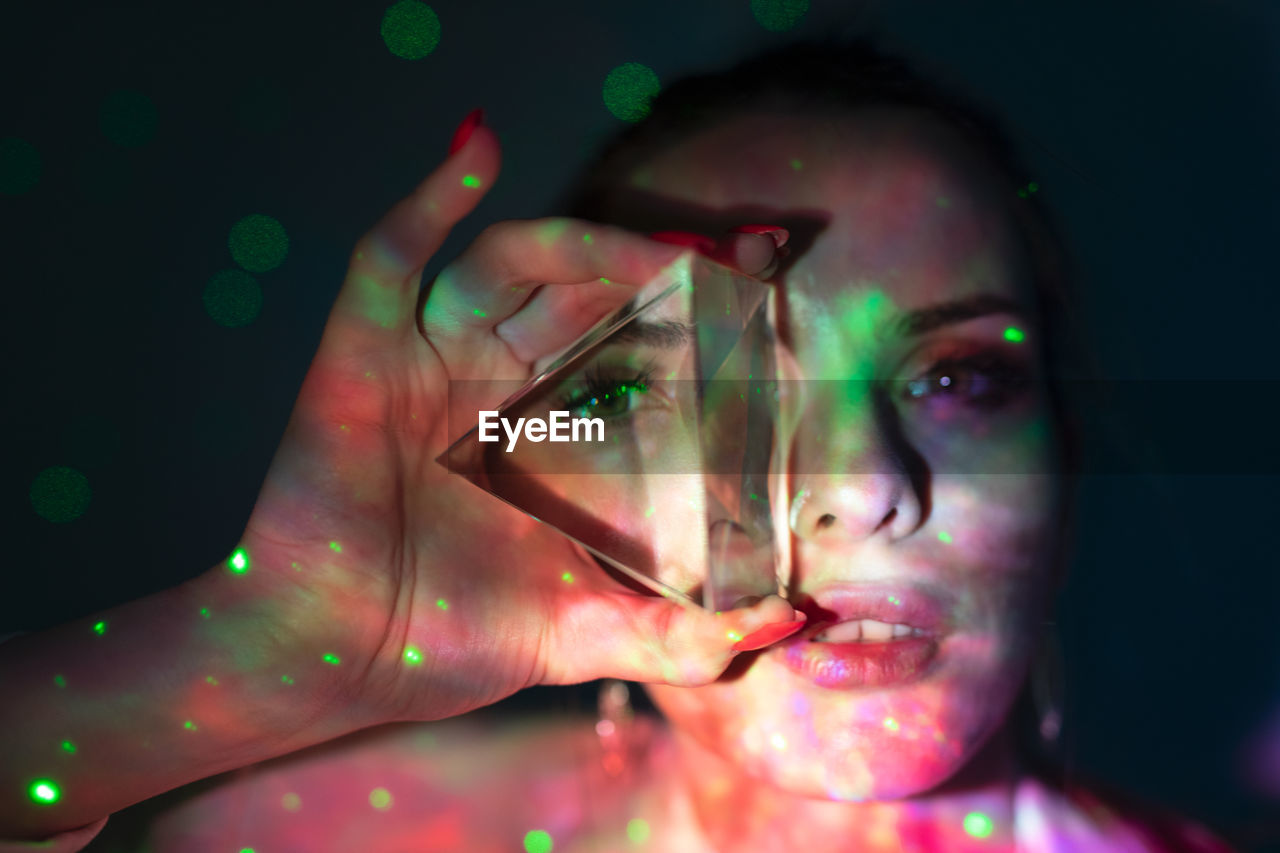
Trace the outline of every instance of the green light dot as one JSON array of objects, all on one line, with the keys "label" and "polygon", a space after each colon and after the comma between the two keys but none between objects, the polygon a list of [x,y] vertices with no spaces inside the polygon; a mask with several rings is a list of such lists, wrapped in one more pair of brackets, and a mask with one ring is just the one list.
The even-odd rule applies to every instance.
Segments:
[{"label": "green light dot", "polygon": [[211,676],[206,676],[205,682],[211,685],[217,686],[219,682],[215,677]]},{"label": "green light dot", "polygon": [[389,51],[399,58],[410,60],[421,59],[432,53],[437,46],[441,35],[441,26],[438,16],[430,6],[417,0],[402,0],[386,9],[381,24],[381,36]]},{"label": "green light dot", "polygon": [[473,309],[473,314],[480,317],[487,317],[487,313],[483,310],[478,308]]},{"label": "green light dot", "polygon": [[35,512],[44,519],[56,523],[63,523],[75,520],[85,513],[91,500],[91,490],[87,479],[83,473],[70,467],[57,466],[45,469],[35,476],[29,491],[29,498]]},{"label": "green light dot", "polygon": [[210,619],[210,610],[206,607],[200,608],[200,615],[205,619]]},{"label": "green light dot", "polygon": [[883,723],[884,726],[887,730],[895,732],[899,730],[899,723],[893,717],[886,717]]},{"label": "green light dot", "polygon": [[1031,182],[1027,185],[1027,189],[1029,193],[1034,193],[1040,188],[1036,182]]},{"label": "green light dot", "polygon": [[69,740],[65,740],[60,744],[63,751],[70,754],[74,754],[77,752],[77,748],[75,744]]},{"label": "green light dot", "polygon": [[29,796],[35,802],[43,804],[51,804],[57,802],[61,796],[60,790],[56,784],[50,780],[43,779],[34,781],[29,788]]},{"label": "green light dot", "polygon": [[607,109],[618,119],[630,122],[638,122],[650,113],[650,102],[660,91],[660,83],[655,71],[640,63],[629,62],[616,67],[609,72],[603,85],[602,96]]},{"label": "green light dot", "polygon": [[132,148],[142,146],[151,141],[155,134],[158,123],[158,111],[150,98],[138,92],[129,90],[119,90],[108,95],[101,108],[100,121],[102,132],[113,142],[122,147]]},{"label": "green light dot", "polygon": [[469,174],[463,177],[461,181],[463,186],[471,188],[477,188],[481,186],[481,181],[477,176]]},{"label": "green light dot", "polygon": [[[244,574],[249,570],[250,562],[247,552],[244,548],[239,548],[233,552],[228,561],[228,567],[233,573]],[[207,613],[207,610],[202,609],[202,614]]]},{"label": "green light dot", "polygon": [[442,598],[437,600],[436,605],[438,609],[447,611],[449,608],[449,603],[444,599]]},{"label": "green light dot", "polygon": [[550,853],[553,848],[553,842],[549,833],[544,830],[531,830],[525,834],[523,843],[526,853]]},{"label": "green light dot", "polygon": [[985,838],[991,835],[993,831],[993,825],[991,820],[986,814],[979,812],[969,812],[964,819],[964,829],[970,835],[977,838]]},{"label": "green light dot", "polygon": [[336,553],[341,553],[342,547],[339,543],[335,541],[331,541],[329,544],[330,549]]},{"label": "green light dot", "polygon": [[281,682],[286,685],[290,685],[294,684],[294,679],[288,675],[281,675]]},{"label": "green light dot", "polygon": [[29,191],[39,182],[42,169],[42,161],[36,148],[24,140],[14,137],[0,138],[0,194],[12,196],[20,195]]},{"label": "green light dot", "polygon": [[261,273],[276,269],[284,262],[289,250],[289,239],[281,223],[272,217],[261,214],[252,214],[242,218],[233,225],[228,236],[228,247],[233,258],[238,265],[249,272]]},{"label": "green light dot", "polygon": [[59,674],[54,676],[54,682],[57,687],[61,688],[65,688],[66,684],[66,679],[61,675]]},{"label": "green light dot", "polygon": [[1016,343],[1021,342],[1025,339],[1025,335],[1023,331],[1014,327],[1009,327],[1004,330],[1004,336],[1005,340]]},{"label": "green light dot", "polygon": [[423,656],[420,650],[414,646],[410,645],[405,647],[403,654],[403,658],[406,664],[412,666],[416,666],[422,664]]},{"label": "green light dot", "polygon": [[611,280],[605,277],[600,277],[599,280],[602,283],[608,285],[612,283]]},{"label": "green light dot", "polygon": [[735,643],[743,639],[743,635],[735,631],[731,630],[727,632],[727,638],[731,641]]},{"label": "green light dot", "polygon": [[238,853],[255,853],[255,849],[246,847],[241,849]]},{"label": "green light dot", "polygon": [[104,635],[107,629],[107,621],[98,621],[93,626],[93,631],[100,636]]},{"label": "green light dot", "polygon": [[331,665],[336,666],[341,664],[340,658],[336,655],[332,653],[327,653],[323,656],[323,660]]},{"label": "green light dot", "polygon": [[281,805],[286,811],[295,812],[299,810],[301,806],[301,798],[297,793],[290,792],[284,794],[281,799]]},{"label": "green light dot", "polygon": [[393,798],[391,794],[387,789],[379,787],[372,790],[369,795],[369,802],[372,807],[379,810],[385,810],[390,808],[393,802]]},{"label": "green light dot", "polygon": [[192,720],[186,720],[183,725],[184,729],[192,731],[197,731],[198,727]]},{"label": "green light dot", "polygon": [[574,577],[571,573],[566,571],[562,575],[562,581],[566,583],[574,583]]},{"label": "green light dot", "polygon": [[203,304],[207,314],[219,325],[232,328],[246,326],[252,323],[260,313],[263,300],[261,288],[253,277],[239,269],[217,272],[208,281],[202,295]]},{"label": "green light dot", "polygon": [[627,835],[630,841],[635,844],[642,844],[647,841],[650,835],[650,826],[646,820],[639,818],[634,818],[627,822],[626,831]]},{"label": "green light dot", "polygon": [[588,233],[584,233],[582,236],[582,240],[584,244],[591,245],[593,242],[593,237]]},{"label": "green light dot", "polygon": [[752,0],[750,4],[752,15],[763,28],[772,32],[784,32],[796,26],[809,8],[809,0]]},{"label": "green light dot", "polygon": [[953,537],[948,532],[944,531],[940,531],[938,534],[939,541],[945,544],[949,544],[953,542]]}]

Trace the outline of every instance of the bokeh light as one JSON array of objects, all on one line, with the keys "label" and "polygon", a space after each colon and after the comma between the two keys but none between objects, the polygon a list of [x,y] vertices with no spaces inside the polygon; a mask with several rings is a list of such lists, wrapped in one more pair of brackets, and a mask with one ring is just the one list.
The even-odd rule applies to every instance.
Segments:
[{"label": "bokeh light", "polygon": [[290,812],[297,812],[301,807],[302,802],[300,797],[297,793],[289,792],[283,795],[281,799],[282,808]]},{"label": "bokeh light", "polygon": [[644,64],[630,62],[613,68],[606,77],[601,95],[607,108],[616,118],[630,122],[637,122],[649,114],[651,100],[660,92],[660,82],[655,72]]},{"label": "bokeh light", "polygon": [[964,830],[971,836],[977,838],[986,838],[992,834],[993,830],[993,824],[989,816],[981,812],[969,812],[964,819]]},{"label": "bokeh light", "polygon": [[233,552],[228,561],[228,569],[234,573],[241,574],[248,572],[250,565],[250,560],[247,551],[243,548],[238,548]]},{"label": "bokeh light", "polygon": [[388,8],[383,16],[381,24],[381,36],[389,51],[394,55],[403,59],[414,60],[424,58],[435,50],[440,39],[441,25],[437,14],[430,6],[417,0],[401,0]]},{"label": "bokeh light", "polygon": [[526,853],[550,853],[553,848],[553,841],[549,833],[544,830],[538,829],[528,831],[525,835],[523,842]]},{"label": "bokeh light", "polygon": [[158,112],[152,100],[141,93],[130,90],[118,90],[107,96],[101,109],[100,122],[103,133],[113,142],[122,147],[131,148],[140,147],[150,142],[155,135],[158,124]]},{"label": "bokeh light", "polygon": [[261,273],[275,269],[283,263],[288,253],[289,241],[284,228],[278,220],[264,214],[252,214],[241,219],[232,226],[228,239],[228,247],[235,262],[249,272]]},{"label": "bokeh light", "polygon": [[392,795],[386,788],[379,787],[372,790],[369,795],[369,801],[371,806],[378,810],[387,810],[392,806],[394,799]]},{"label": "bokeh light", "polygon": [[809,9],[809,0],[751,0],[751,12],[758,23],[764,28],[772,32],[783,32],[794,28]]},{"label": "bokeh light", "polygon": [[254,278],[241,270],[224,270],[211,277],[204,290],[202,298],[206,312],[217,324],[228,327],[242,327],[251,324],[258,316],[261,310],[263,298],[260,286]]},{"label": "bokeh light", "polygon": [[57,802],[61,796],[60,790],[56,784],[50,780],[46,779],[33,781],[29,788],[29,795],[33,802],[44,804],[51,804]]},{"label": "bokeh light", "polygon": [[42,470],[34,479],[30,488],[29,497],[34,511],[40,516],[51,522],[64,523],[77,519],[85,513],[91,500],[91,490],[87,479],[83,473],[70,467],[56,466]]},{"label": "bokeh light", "polygon": [[645,843],[649,838],[651,830],[648,822],[641,818],[634,818],[627,822],[626,832],[629,839],[632,843],[637,845]]},{"label": "bokeh light", "polygon": [[26,141],[16,137],[7,137],[0,140],[0,194],[15,196],[29,191],[38,183],[42,169],[41,158],[36,148]]}]

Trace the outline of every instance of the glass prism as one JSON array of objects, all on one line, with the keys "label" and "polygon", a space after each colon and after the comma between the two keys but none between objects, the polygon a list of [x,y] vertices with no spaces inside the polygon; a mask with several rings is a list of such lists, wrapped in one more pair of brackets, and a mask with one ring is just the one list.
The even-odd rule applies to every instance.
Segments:
[{"label": "glass prism", "polygon": [[637,291],[632,300],[555,357],[514,393],[502,384],[450,383],[450,417],[454,435],[466,431],[438,460],[449,469],[574,540],[603,566],[653,592],[714,610],[729,609],[740,597],[778,593],[783,572],[776,540],[772,472],[781,470],[774,441],[777,393],[769,285],[689,252]]}]

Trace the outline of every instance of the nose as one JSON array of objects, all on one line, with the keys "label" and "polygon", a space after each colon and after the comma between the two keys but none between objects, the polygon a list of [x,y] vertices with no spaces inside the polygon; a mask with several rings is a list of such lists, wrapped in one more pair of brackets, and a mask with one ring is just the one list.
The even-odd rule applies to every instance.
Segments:
[{"label": "nose", "polygon": [[912,451],[896,435],[894,425],[880,408],[868,401],[853,407],[817,401],[808,407],[792,438],[789,469],[792,488],[789,521],[792,532],[798,539],[835,544],[853,542],[881,536],[891,541],[901,539],[921,527],[924,513],[924,484],[919,472],[912,471]]}]

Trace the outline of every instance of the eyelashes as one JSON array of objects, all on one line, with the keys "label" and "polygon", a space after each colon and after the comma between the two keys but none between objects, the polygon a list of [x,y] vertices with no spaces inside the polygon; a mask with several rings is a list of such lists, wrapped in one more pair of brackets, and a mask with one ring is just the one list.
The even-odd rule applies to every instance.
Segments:
[{"label": "eyelashes", "polygon": [[627,416],[638,406],[636,398],[650,391],[653,368],[649,367],[643,369],[606,367],[598,362],[588,367],[580,380],[571,380],[559,393],[559,401],[562,407],[569,410],[575,417],[592,417],[613,418]]},{"label": "eyelashes", "polygon": [[1032,385],[1031,371],[1022,360],[995,350],[988,350],[966,356],[941,358],[917,377],[902,382],[898,397],[908,405],[941,406],[963,406],[981,410],[998,409],[1023,397]]}]

